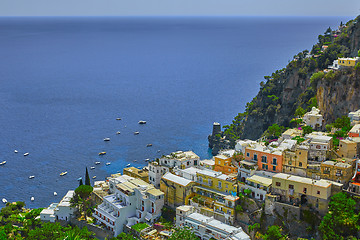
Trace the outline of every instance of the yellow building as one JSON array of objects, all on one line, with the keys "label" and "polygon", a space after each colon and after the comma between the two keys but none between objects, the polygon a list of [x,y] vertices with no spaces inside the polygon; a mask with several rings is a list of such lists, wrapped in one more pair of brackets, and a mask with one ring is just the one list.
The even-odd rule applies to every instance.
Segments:
[{"label": "yellow building", "polygon": [[184,205],[187,199],[192,196],[192,188],[196,183],[192,181],[168,172],[161,178],[160,185],[160,190],[165,193],[165,205],[169,206],[174,208],[179,206]]},{"label": "yellow building", "polygon": [[349,140],[342,139],[341,141],[340,139],[338,153],[340,157],[351,158],[356,158],[357,154],[357,142]]},{"label": "yellow building", "polygon": [[283,172],[300,176],[306,176],[306,172],[308,161],[308,151],[307,147],[300,146],[294,151],[284,151],[284,155]]},{"label": "yellow building", "polygon": [[236,166],[233,166],[232,161],[232,157],[229,157],[225,155],[221,154],[222,155],[215,156],[214,159],[215,163],[214,168],[215,171],[221,172],[225,174],[236,174],[238,169],[237,168]]},{"label": "yellow building", "polygon": [[320,175],[322,179],[327,179],[332,181],[339,182],[344,184],[349,182],[353,175],[353,170],[354,170],[353,166],[347,163],[340,161],[324,161],[326,162],[322,162],[320,166],[321,170],[321,175]]},{"label": "yellow building", "polygon": [[273,176],[272,181],[272,193],[275,194],[280,195],[280,201],[289,202],[287,203],[303,206],[310,205],[315,209],[321,214],[326,214],[328,209],[328,205],[330,198],[335,192],[332,188],[332,184],[336,184],[336,187],[336,188],[342,190],[337,185],[342,185],[337,183],[333,183],[329,181],[321,179],[322,180],[316,180],[308,178],[286,174],[284,173],[280,173]]},{"label": "yellow building", "polygon": [[214,171],[210,170],[202,170],[197,173],[197,184],[194,188],[195,196],[191,200],[196,203],[200,205],[201,209],[201,213],[208,216],[212,216],[216,219],[222,221],[226,223],[233,223],[235,216],[235,211],[236,201],[240,198],[237,197],[238,187],[236,175],[226,175],[219,172]]},{"label": "yellow building", "polygon": [[359,60],[358,56],[357,58],[338,58],[338,64],[341,66],[350,67],[354,67]]},{"label": "yellow building", "polygon": [[126,175],[136,178],[140,179],[148,183],[149,183],[149,171],[145,169],[140,169],[133,167],[123,168],[123,174]]}]

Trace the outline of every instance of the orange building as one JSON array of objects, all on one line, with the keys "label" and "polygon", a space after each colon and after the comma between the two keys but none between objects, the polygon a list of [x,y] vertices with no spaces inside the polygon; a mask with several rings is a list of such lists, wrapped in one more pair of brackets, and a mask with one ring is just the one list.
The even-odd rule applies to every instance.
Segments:
[{"label": "orange building", "polygon": [[258,165],[258,170],[262,170],[274,172],[282,172],[283,158],[283,152],[278,150],[273,151],[264,146],[263,146],[259,144],[254,145],[256,146],[252,146],[246,147],[245,152],[245,160],[252,160],[257,161]]},{"label": "orange building", "polygon": [[214,167],[214,171],[221,172],[225,174],[233,174],[234,172],[236,175],[238,170],[237,167],[232,165],[232,157],[229,157],[225,155],[219,155],[214,157],[215,163]]}]

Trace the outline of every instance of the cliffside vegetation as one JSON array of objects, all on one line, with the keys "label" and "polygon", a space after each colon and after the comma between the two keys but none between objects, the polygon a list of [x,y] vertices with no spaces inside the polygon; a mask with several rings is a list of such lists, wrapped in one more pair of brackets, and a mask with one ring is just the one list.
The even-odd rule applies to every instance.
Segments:
[{"label": "cliffside vegetation", "polygon": [[319,107],[324,117],[326,123],[334,122],[336,118],[345,115],[350,111],[357,110],[360,106],[359,85],[360,64],[352,68],[347,68],[336,71],[330,70],[326,72],[322,71],[334,62],[333,61],[340,57],[354,57],[358,56],[360,35],[360,17],[348,22],[344,25],[341,23],[338,30],[334,31],[329,28],[323,34],[318,36],[318,42],[312,47],[311,51],[305,50],[296,54],[291,62],[284,68],[276,71],[269,76],[265,76],[265,81],[260,83],[260,89],[257,95],[247,104],[244,112],[238,114],[230,124],[223,127],[222,137],[230,141],[230,145],[233,146],[236,139],[256,139],[260,137],[268,128],[274,124],[286,128],[295,123],[290,121],[298,116],[302,115],[314,106]]}]

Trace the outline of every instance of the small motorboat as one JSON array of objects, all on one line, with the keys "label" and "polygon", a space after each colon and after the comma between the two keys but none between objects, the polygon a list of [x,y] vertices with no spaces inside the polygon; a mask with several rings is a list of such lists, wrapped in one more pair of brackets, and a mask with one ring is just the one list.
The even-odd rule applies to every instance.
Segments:
[{"label": "small motorboat", "polygon": [[102,140],[106,141],[110,141],[110,138],[105,138]]},{"label": "small motorboat", "polygon": [[146,124],[146,121],[139,121],[138,124]]},{"label": "small motorboat", "polygon": [[28,177],[30,178],[28,179],[32,179],[36,176],[32,175]]},{"label": "small motorboat", "polygon": [[137,131],[133,133],[135,134],[133,135],[138,135],[140,133]]},{"label": "small motorboat", "polygon": [[122,132],[119,131],[117,131],[116,134],[118,135]]},{"label": "small motorboat", "polygon": [[118,121],[122,119],[120,118],[116,118],[117,121],[118,119]]},{"label": "small motorboat", "polygon": [[126,165],[128,168],[131,164],[130,163]]},{"label": "small motorboat", "polygon": [[97,155],[102,156],[100,155],[105,155],[107,153],[105,152],[101,152]]},{"label": "small motorboat", "polygon": [[60,176],[63,176],[67,174],[67,171],[60,173]]},{"label": "small motorboat", "polygon": [[53,196],[57,196],[57,192],[52,193],[55,195]]},{"label": "small motorboat", "polygon": [[33,197],[31,197],[30,200],[33,201],[36,199]]},{"label": "small motorboat", "polygon": [[82,180],[82,177],[80,177],[76,180],[78,181]]},{"label": "small motorboat", "polygon": [[14,150],[14,153],[18,153],[18,150]]},{"label": "small motorboat", "polygon": [[95,176],[91,177],[94,179],[97,177]]},{"label": "small motorboat", "polygon": [[8,199],[3,198],[2,201],[5,205],[8,201],[6,200]]},{"label": "small motorboat", "polygon": [[111,164],[111,162],[107,162],[106,165],[107,166]]},{"label": "small motorboat", "polygon": [[160,150],[157,150],[157,152],[160,152]]},{"label": "small motorboat", "polygon": [[147,144],[146,147],[152,147],[152,144]]},{"label": "small motorboat", "polygon": [[6,164],[6,161],[4,161],[0,163],[0,165],[2,165]]},{"label": "small motorboat", "polygon": [[25,155],[23,156],[28,156],[30,154],[27,152],[23,154]]},{"label": "small motorboat", "polygon": [[92,170],[96,168],[93,166],[89,168]]},{"label": "small motorboat", "polygon": [[98,161],[94,163],[97,165],[101,163]]},{"label": "small motorboat", "polygon": [[144,160],[146,161],[144,162],[149,162],[151,160],[148,158]]}]

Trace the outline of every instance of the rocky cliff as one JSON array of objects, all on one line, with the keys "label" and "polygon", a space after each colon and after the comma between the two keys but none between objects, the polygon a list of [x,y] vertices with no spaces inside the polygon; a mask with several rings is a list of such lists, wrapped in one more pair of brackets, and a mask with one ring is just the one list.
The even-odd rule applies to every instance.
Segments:
[{"label": "rocky cliff", "polygon": [[[254,99],[249,103],[247,103],[245,112],[236,116],[230,125],[224,126],[225,130],[221,133],[221,137],[228,140],[232,147],[236,139],[245,138],[254,140],[260,137],[269,126],[275,123],[282,126],[286,127],[290,126],[290,122],[295,116],[295,112],[300,109],[309,110],[313,106],[318,106],[323,114],[326,123],[332,122],[338,117],[360,108],[359,69],[355,67],[335,71],[323,72],[330,65],[339,57],[357,57],[360,46],[360,16],[334,31],[329,28],[323,35],[318,35],[319,42],[315,44],[310,52],[306,50],[297,54],[293,60],[283,69],[276,71],[270,76],[265,76],[266,81],[261,83],[260,90]],[[212,142],[213,136],[209,135],[209,145],[218,149],[224,147],[222,143],[221,147]]]}]

